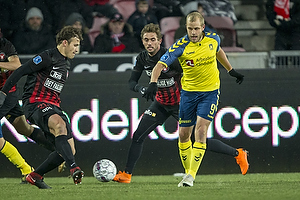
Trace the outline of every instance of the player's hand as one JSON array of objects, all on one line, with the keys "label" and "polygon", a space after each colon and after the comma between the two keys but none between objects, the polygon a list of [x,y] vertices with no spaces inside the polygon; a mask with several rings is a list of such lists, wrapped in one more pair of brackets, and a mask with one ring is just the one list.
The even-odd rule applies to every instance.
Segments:
[{"label": "player's hand", "polygon": [[147,87],[141,87],[139,91],[139,92],[143,97],[145,93],[145,91],[149,88]]},{"label": "player's hand", "polygon": [[237,78],[236,79],[236,83],[241,84],[242,83],[244,79],[244,75],[241,74],[237,72],[233,69],[232,68],[229,72],[230,76]]},{"label": "player's hand", "polygon": [[136,86],[134,88],[135,91],[138,92],[143,96],[145,94],[145,90],[146,91],[148,87],[145,87],[138,84],[136,84]]},{"label": "player's hand", "polygon": [[1,90],[0,92],[0,107],[2,107],[2,105],[3,105],[7,95],[3,92]]},{"label": "player's hand", "polygon": [[155,97],[155,96],[158,89],[157,87],[157,83],[155,82],[151,82],[149,86],[146,90],[143,96],[144,97],[147,99],[147,102],[150,98],[153,102]]}]

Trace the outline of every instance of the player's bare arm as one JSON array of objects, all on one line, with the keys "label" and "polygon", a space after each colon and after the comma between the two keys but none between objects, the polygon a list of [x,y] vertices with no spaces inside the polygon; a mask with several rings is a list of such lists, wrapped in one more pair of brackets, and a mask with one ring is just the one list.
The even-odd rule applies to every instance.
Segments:
[{"label": "player's bare arm", "polygon": [[239,84],[241,84],[243,81],[244,77],[245,76],[239,73],[234,70],[229,62],[229,60],[228,60],[226,55],[224,51],[220,48],[219,52],[216,53],[217,60],[218,60],[227,71],[230,75],[231,76],[236,78],[236,82]]},{"label": "player's bare arm", "polygon": [[165,67],[166,66],[161,63],[157,63],[153,69],[152,72],[150,83],[152,82],[156,82],[156,84],[159,76],[160,76],[161,72]]},{"label": "player's bare arm", "polygon": [[217,59],[228,72],[232,70],[232,67],[228,60],[226,55],[224,51],[220,48],[219,52],[216,53],[216,55]]},{"label": "player's bare arm", "polygon": [[9,70],[13,70],[11,71],[15,70],[21,66],[21,63],[19,57],[17,55],[13,55],[9,57],[8,56],[8,61],[10,62],[0,62],[0,68]]}]

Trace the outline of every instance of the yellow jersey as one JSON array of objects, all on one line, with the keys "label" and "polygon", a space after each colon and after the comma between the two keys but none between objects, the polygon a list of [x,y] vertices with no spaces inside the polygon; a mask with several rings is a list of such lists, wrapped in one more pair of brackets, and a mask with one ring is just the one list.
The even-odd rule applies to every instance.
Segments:
[{"label": "yellow jersey", "polygon": [[181,79],[182,89],[186,91],[198,91],[200,92],[211,91],[219,89],[220,85],[219,72],[217,65],[216,53],[220,50],[220,40],[219,36],[215,33],[205,33],[205,35],[201,41],[194,43],[190,41],[187,35],[181,38],[169,48],[167,52],[162,56],[158,62],[163,64],[167,67],[174,62],[175,59],[178,59],[180,63],[183,70],[183,75]]}]

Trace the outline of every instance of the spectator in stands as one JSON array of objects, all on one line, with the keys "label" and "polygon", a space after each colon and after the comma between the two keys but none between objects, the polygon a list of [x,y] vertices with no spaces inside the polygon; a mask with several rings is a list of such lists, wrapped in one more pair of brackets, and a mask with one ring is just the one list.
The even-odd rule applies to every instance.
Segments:
[{"label": "spectator in stands", "polygon": [[152,8],[159,22],[162,18],[167,17],[180,16],[184,16],[181,9],[182,7],[185,3],[191,1],[189,0],[180,0],[182,1],[174,0],[153,0],[154,3]]},{"label": "spectator in stands", "polygon": [[[186,27],[185,23],[186,19],[185,18],[187,17],[182,17],[180,21],[180,26],[176,31],[174,37],[174,41],[176,41],[184,35],[186,35]],[[202,4],[198,2],[193,2],[189,8],[190,9],[186,9],[187,13],[187,14],[195,10],[196,10],[202,14],[202,16],[205,16],[205,12]],[[215,33],[217,32],[211,25],[206,22],[205,23],[205,27],[204,32],[208,32]]]},{"label": "spectator in stands", "polygon": [[131,25],[125,22],[121,14],[117,13],[111,17],[110,21],[101,27],[102,31],[101,30],[102,34],[98,35],[95,40],[94,47],[94,52],[97,53],[129,53],[138,52],[140,51],[139,44],[139,43],[135,37]]},{"label": "spectator in stands", "polygon": [[114,15],[112,14],[118,13],[118,11],[113,5],[109,3],[111,1],[109,0],[85,0],[86,3],[91,7],[92,7],[94,17],[95,16],[101,17],[104,16],[108,18],[110,18]]},{"label": "spectator in stands", "polygon": [[27,12],[30,8],[35,7],[39,8],[42,12],[44,17],[44,23],[51,24],[52,24],[52,16],[49,10],[47,5],[44,1],[38,0],[8,0],[10,1],[4,0],[0,0],[0,25],[5,38],[11,41],[12,40],[12,36],[14,32],[18,31],[18,30],[24,21]]},{"label": "spectator in stands", "polygon": [[86,27],[90,29],[92,27],[93,21],[92,7],[91,7],[83,0],[43,0],[48,6],[53,17],[53,23],[52,25],[56,35],[59,30],[65,25],[65,21],[68,17],[71,14],[75,12],[80,13],[83,17],[86,23]]},{"label": "spectator in stands", "polygon": [[45,23],[43,23],[44,18],[42,13],[40,9],[35,7],[31,7],[28,11],[26,15],[25,21],[22,27],[13,36],[13,45],[14,43],[16,49],[19,54],[35,54],[45,50],[49,48],[51,48],[55,47],[55,37],[51,29],[51,26]]},{"label": "spectator in stands", "polygon": [[268,0],[266,4],[266,16],[269,21],[270,25],[276,28],[275,43],[275,50],[300,50],[300,1],[296,0]]},{"label": "spectator in stands", "polygon": [[92,46],[89,37],[88,33],[89,29],[86,26],[84,19],[81,14],[74,12],[76,13],[72,13],[67,19],[65,25],[70,25],[76,28],[79,28],[82,32],[83,39],[80,43],[80,53],[92,53]]},{"label": "spectator in stands", "polygon": [[141,41],[141,35],[140,37],[141,31],[145,25],[150,24],[148,23],[158,24],[158,21],[156,17],[150,8],[148,0],[136,0],[136,10],[129,18],[127,22],[133,27],[133,29],[135,36],[138,39],[141,49],[145,48]]}]

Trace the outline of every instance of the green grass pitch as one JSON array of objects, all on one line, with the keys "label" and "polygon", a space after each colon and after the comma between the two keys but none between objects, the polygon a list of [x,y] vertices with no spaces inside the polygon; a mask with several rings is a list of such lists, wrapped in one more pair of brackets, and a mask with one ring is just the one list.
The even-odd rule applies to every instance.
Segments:
[{"label": "green grass pitch", "polygon": [[186,200],[190,199],[205,200],[267,200],[277,200],[300,199],[300,173],[272,173],[268,174],[248,174],[244,176],[240,174],[220,175],[198,175],[193,187],[187,188],[178,188],[177,185],[181,179],[180,177],[170,176],[165,175],[161,176],[133,176],[131,184],[125,184],[113,182],[107,182],[105,183],[97,181],[94,177],[84,177],[82,183],[77,186],[73,184],[72,179],[65,177],[45,177],[44,181],[53,188],[45,191],[34,186],[27,184],[19,184],[21,179],[13,178],[0,178],[0,186],[1,190],[0,199],[18,200],[23,199],[28,199],[33,200],[37,199],[48,200],[56,200],[95,199],[112,200],[116,199],[153,200],[169,200],[181,199]]}]

